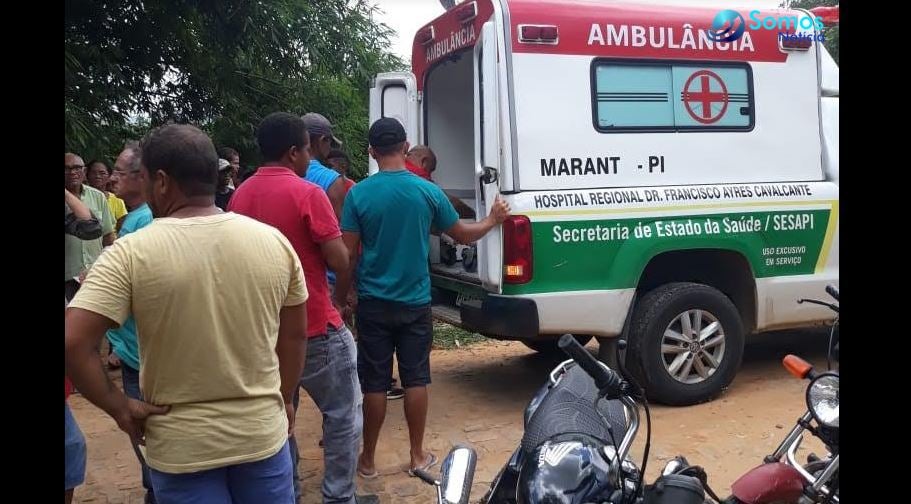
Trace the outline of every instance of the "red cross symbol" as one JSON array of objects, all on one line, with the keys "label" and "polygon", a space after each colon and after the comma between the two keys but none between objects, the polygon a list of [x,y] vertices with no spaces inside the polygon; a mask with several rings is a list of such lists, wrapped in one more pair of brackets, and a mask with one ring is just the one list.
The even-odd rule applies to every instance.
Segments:
[{"label": "red cross symbol", "polygon": [[[686,110],[693,119],[703,124],[712,124],[723,117],[728,106],[729,96],[723,80],[714,72],[707,70],[700,70],[692,74],[686,82],[683,90],[682,97]],[[697,114],[694,108],[694,104],[701,104],[701,114]],[[713,82],[717,83],[716,88],[720,87],[721,91],[711,91],[711,86]],[[700,90],[693,89],[698,78]],[[714,103],[721,103],[720,109],[711,105]]]}]

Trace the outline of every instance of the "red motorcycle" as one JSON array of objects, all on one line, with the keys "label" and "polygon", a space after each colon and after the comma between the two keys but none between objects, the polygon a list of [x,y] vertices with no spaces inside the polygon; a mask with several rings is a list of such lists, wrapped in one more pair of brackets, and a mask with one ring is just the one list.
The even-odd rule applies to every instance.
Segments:
[{"label": "red motorcycle", "polygon": [[[784,367],[797,378],[810,380],[806,395],[808,411],[798,419],[796,424],[772,455],[765,457],[763,464],[751,470],[737,480],[732,486],[732,495],[724,500],[722,504],[821,504],[838,503],[839,463],[838,445],[839,437],[839,372],[831,370],[832,355],[838,361],[838,345],[834,338],[838,322],[837,314],[829,346],[829,371],[817,372],[809,363],[793,355],[786,356],[783,361]],[[796,460],[796,453],[806,432],[811,433],[824,443],[829,453],[822,459],[811,453],[803,465]],[[838,305],[815,300],[799,300],[828,307],[838,314]],[[825,289],[838,303],[839,294],[837,288],[830,286]]]}]

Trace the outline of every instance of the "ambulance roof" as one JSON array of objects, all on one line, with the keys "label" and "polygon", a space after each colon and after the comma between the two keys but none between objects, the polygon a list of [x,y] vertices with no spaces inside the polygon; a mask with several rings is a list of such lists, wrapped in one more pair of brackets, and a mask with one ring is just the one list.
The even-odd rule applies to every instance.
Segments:
[{"label": "ambulance roof", "polygon": [[[720,11],[721,7],[609,2],[602,0],[504,0],[492,0],[506,6],[512,53],[527,53],[636,58],[785,62],[789,56],[778,47],[778,29],[759,28],[754,30],[748,27],[757,20],[790,18],[807,16],[804,12],[782,9],[758,9],[754,7],[732,8],[743,17],[747,28],[740,39],[726,43],[707,40],[707,32]],[[473,46],[479,37],[481,25],[493,16],[494,6],[491,0],[472,0],[461,3],[425,25],[415,35],[411,64],[421,86],[425,71],[447,56]],[[556,26],[558,33],[557,43],[531,43],[520,40],[520,25]]]}]

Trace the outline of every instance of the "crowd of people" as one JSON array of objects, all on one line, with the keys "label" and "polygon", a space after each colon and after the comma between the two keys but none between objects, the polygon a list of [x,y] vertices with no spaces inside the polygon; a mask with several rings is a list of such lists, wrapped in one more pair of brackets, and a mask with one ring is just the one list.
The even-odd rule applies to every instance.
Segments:
[{"label": "crowd of people", "polygon": [[[324,473],[321,489],[324,503],[378,502],[377,496],[356,494],[356,478],[377,479],[376,449],[389,398],[403,397],[410,442],[409,470],[431,468],[438,458],[423,446],[429,397],[432,324],[428,257],[430,234],[443,232],[461,243],[475,242],[508,217],[509,207],[499,198],[483,220],[459,219],[472,209],[459,207],[430,179],[437,160],[426,146],[409,147],[402,124],[392,118],[375,121],[368,133],[369,152],[380,171],[357,184],[347,176],[351,163],[327,118],[313,112],[300,116],[279,112],[266,116],[255,133],[264,164],[243,174],[237,150],[217,150],[208,135],[191,125],[170,124],[151,131],[141,142],[128,142],[110,170],[104,162],[85,163],[74,152],[65,154],[66,250],[66,399],[74,389],[106,413],[130,436],[141,470],[147,503],[294,503],[301,494],[294,424],[302,388],[321,412]],[[88,448],[66,401],[66,500],[84,480]],[[123,389],[114,385],[105,367],[120,368]],[[106,338],[112,355],[104,361],[98,350]],[[393,378],[393,362],[397,362],[401,390]],[[298,430],[318,437],[314,425]]]}]

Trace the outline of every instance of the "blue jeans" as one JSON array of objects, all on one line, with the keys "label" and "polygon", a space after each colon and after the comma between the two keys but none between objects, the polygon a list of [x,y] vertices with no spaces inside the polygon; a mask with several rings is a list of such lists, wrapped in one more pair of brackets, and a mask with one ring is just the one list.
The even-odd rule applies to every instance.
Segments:
[{"label": "blue jeans", "polygon": [[229,466],[192,473],[170,474],[151,469],[151,479],[155,489],[155,495],[159,504],[295,504],[295,499],[292,484],[292,470],[288,444],[286,443],[275,455],[260,461]]},{"label": "blue jeans", "polygon": [[83,483],[85,479],[86,457],[86,446],[84,437],[67,404],[65,402],[65,490],[70,490]]},{"label": "blue jeans", "polygon": [[[305,389],[322,414],[324,473],[322,492],[324,503],[355,504],[355,474],[363,424],[362,395],[358,380],[356,362],[356,347],[352,333],[343,325],[337,330],[330,327],[327,335],[309,339],[304,373],[299,384]],[[292,436],[291,441],[292,457],[294,465],[294,484],[296,497],[301,495],[298,468],[299,458],[296,441]],[[294,397],[295,408],[299,401],[299,388]]]},{"label": "blue jeans", "polygon": [[[121,370],[124,393],[130,398],[142,401],[143,399],[140,389],[139,378],[139,371],[133,369],[122,361],[121,366]],[[133,449],[141,465],[142,484],[148,494],[153,494],[152,485],[148,467],[141,452],[137,444],[133,443]],[[147,497],[146,502],[152,503],[155,502],[154,497]]]}]

